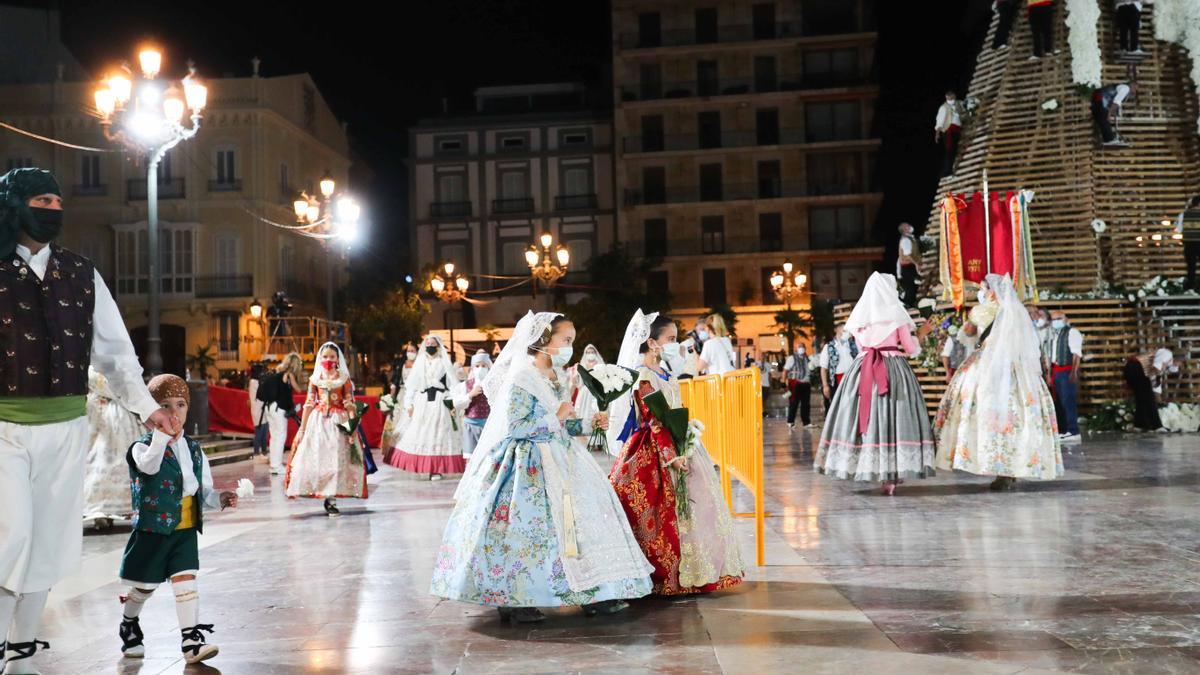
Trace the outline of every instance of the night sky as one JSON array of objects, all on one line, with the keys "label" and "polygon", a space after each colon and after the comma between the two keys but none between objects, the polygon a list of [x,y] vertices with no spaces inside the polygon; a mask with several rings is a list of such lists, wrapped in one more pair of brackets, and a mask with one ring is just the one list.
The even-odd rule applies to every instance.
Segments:
[{"label": "night sky", "polygon": [[[352,152],[361,169],[355,177],[374,215],[373,251],[360,250],[358,263],[391,281],[415,270],[394,252],[406,248],[407,212],[403,161],[407,152],[406,128],[420,118],[438,114],[447,98],[451,112],[470,111],[472,90],[479,86],[572,80],[607,89],[611,61],[609,4],[594,0],[412,0],[388,4],[388,19],[365,3],[278,3],[213,0],[201,3],[125,0],[118,2],[57,2],[63,14],[63,40],[88,69],[128,58],[135,44],[147,38],[165,46],[169,65],[194,58],[202,76],[249,76],[252,56],[260,57],[262,76],[308,71],[338,117],[349,123]],[[928,216],[939,160],[939,150],[932,142],[933,117],[946,86],[964,93],[986,28],[991,0],[929,0],[919,3],[878,0],[880,35],[876,62],[882,92],[875,123],[884,143],[878,167],[885,199],[875,226],[882,241],[894,245],[895,224],[910,219],[919,230]],[[46,3],[14,2],[38,7]]]}]

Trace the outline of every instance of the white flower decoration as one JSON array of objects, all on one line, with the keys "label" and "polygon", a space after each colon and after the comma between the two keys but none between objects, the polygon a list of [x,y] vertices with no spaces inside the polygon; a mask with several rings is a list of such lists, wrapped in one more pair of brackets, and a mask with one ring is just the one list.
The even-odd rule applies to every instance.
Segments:
[{"label": "white flower decoration", "polygon": [[1045,101],[1041,104],[1041,109],[1048,111],[1053,111],[1059,109],[1059,104],[1057,99],[1052,98]]},{"label": "white flower decoration", "polygon": [[1093,230],[1096,234],[1101,234],[1105,232],[1107,228],[1107,224],[1101,219],[1097,218],[1091,222],[1091,226]]}]

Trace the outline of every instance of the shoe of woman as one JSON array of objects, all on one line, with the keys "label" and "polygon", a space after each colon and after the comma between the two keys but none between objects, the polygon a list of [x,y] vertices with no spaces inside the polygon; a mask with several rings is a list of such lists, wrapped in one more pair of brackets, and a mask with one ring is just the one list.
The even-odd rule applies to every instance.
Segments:
[{"label": "shoe of woman", "polygon": [[615,614],[628,608],[629,604],[623,600],[608,600],[582,606],[586,616],[594,616],[598,614]]},{"label": "shoe of woman", "polygon": [[335,517],[340,515],[340,510],[337,508],[335,499],[327,498],[324,502],[324,508],[328,516]]},{"label": "shoe of woman", "polygon": [[537,608],[525,607],[516,608],[504,607],[498,607],[498,611],[502,620],[507,620],[513,623],[534,623],[542,621],[547,617]]}]

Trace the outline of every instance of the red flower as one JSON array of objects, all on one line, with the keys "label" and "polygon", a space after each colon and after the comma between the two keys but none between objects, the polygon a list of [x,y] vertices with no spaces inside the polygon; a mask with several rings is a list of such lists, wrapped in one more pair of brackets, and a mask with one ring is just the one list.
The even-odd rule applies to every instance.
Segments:
[{"label": "red flower", "polygon": [[536,467],[537,466],[530,465],[527,470],[527,473],[529,476],[533,476],[537,475],[538,471]]},{"label": "red flower", "polygon": [[509,508],[507,504],[503,504],[497,508],[494,514],[494,519],[498,521],[509,522]]}]

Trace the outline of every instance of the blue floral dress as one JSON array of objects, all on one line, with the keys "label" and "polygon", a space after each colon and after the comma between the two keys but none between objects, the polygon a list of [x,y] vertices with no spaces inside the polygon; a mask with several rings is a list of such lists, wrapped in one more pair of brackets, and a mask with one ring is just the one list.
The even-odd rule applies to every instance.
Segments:
[{"label": "blue floral dress", "polygon": [[[567,433],[580,434],[580,420],[567,420],[566,430],[549,428],[547,420],[553,418],[533,395],[515,387],[508,403],[509,435],[489,451],[490,466],[478,489],[461,496],[449,520],[438,554],[430,593],[450,599],[489,606],[516,607],[576,606],[608,600],[637,598],[649,594],[652,586],[648,574],[604,583],[584,590],[570,588],[544,469],[543,452],[557,453],[555,461],[563,465],[580,459],[593,462],[588,456],[568,458],[566,454],[576,452]],[[579,514],[591,522],[611,520],[611,528],[629,527],[604,474],[593,463],[592,468],[570,476]],[[637,557],[648,568],[631,534],[616,538],[630,541],[631,550],[623,555]]]}]

